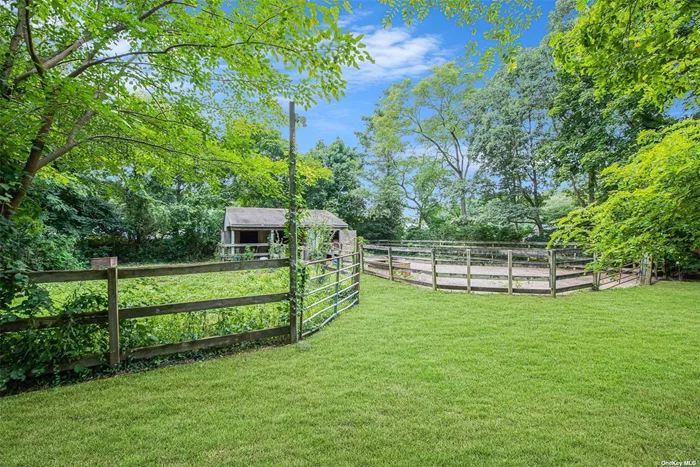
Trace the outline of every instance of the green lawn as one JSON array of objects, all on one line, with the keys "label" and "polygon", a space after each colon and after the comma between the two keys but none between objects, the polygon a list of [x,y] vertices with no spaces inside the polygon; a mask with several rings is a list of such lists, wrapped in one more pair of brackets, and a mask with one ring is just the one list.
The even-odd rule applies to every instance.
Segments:
[{"label": "green lawn", "polygon": [[365,276],[362,280],[362,304],[299,345],[271,348],[207,361],[19,395],[0,399],[0,465],[356,465],[659,465],[661,461],[700,459],[700,284],[661,283],[652,287],[581,293],[557,298],[497,295],[472,295],[436,292]]}]

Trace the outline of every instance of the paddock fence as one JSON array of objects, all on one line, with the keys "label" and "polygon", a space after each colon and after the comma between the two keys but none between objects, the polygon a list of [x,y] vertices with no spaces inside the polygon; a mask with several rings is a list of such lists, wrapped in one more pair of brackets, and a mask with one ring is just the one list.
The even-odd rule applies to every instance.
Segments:
[{"label": "paddock fence", "polygon": [[471,242],[467,244],[455,242],[432,243],[420,241],[405,241],[403,246],[397,241],[390,241],[362,246],[361,272],[394,281],[398,281],[445,290],[518,294],[540,294],[555,297],[559,294],[587,288],[602,289],[618,287],[640,279],[641,267],[638,262],[600,272],[591,271],[586,267],[595,259],[588,256],[579,248],[544,249],[545,243],[521,243],[519,248],[512,248],[513,243],[503,242]]},{"label": "paddock fence", "polygon": [[123,279],[269,269],[288,268],[290,263],[289,259],[210,263],[170,266],[111,268],[99,270],[53,271],[27,272],[30,281],[36,284],[83,281],[107,281],[108,310],[78,313],[67,316],[45,316],[22,319],[0,324],[0,333],[83,324],[107,324],[109,348],[107,355],[98,354],[88,355],[75,362],[67,362],[57,365],[59,371],[73,368],[77,365],[84,367],[92,367],[107,364],[114,367],[127,359],[142,359],[195,350],[200,350],[282,336],[289,336],[297,330],[288,325],[175,343],[171,343],[131,349],[121,349],[119,335],[120,321],[163,315],[289,301],[289,292],[259,295],[222,298],[198,301],[123,308],[118,307],[118,280]]}]

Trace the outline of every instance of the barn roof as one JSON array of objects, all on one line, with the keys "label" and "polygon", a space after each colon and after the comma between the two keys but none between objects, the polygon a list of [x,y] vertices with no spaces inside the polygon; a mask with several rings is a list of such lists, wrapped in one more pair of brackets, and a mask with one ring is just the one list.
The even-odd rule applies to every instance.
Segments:
[{"label": "barn roof", "polygon": [[[286,221],[287,209],[265,208],[230,207],[226,209],[224,228],[245,229],[283,229]],[[302,219],[302,225],[307,226],[324,221],[330,226],[335,229],[344,229],[348,228],[348,224],[333,214],[325,210],[308,210],[309,215]]]}]

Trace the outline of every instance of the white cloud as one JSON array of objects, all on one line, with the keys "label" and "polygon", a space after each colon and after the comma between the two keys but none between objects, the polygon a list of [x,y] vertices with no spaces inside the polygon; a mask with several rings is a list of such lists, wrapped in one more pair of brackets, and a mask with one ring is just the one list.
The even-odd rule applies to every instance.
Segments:
[{"label": "white cloud", "polygon": [[338,21],[338,26],[342,28],[349,28],[354,26],[363,19],[368,17],[373,14],[373,10],[363,9],[356,9],[351,14],[342,12]]},{"label": "white cloud", "polygon": [[367,33],[367,28],[360,28],[354,32],[361,33],[366,33],[362,41],[367,46],[367,50],[375,61],[375,63],[366,62],[360,65],[360,69],[350,68],[344,71],[344,76],[351,85],[358,85],[394,81],[407,77],[411,78],[421,75],[430,70],[432,66],[442,64],[448,60],[448,53],[442,46],[440,37],[435,35],[412,36],[408,28],[374,29]]},{"label": "white cloud", "polygon": [[110,44],[107,51],[105,55],[110,56],[122,55],[130,52],[131,48],[130,43],[126,39],[120,38],[114,42]]}]

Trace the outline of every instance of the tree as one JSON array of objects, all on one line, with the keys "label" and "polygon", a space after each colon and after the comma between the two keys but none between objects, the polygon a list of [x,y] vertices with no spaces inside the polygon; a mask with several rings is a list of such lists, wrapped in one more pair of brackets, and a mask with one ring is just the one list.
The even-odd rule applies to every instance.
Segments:
[{"label": "tree", "polygon": [[480,113],[479,123],[473,139],[474,150],[478,151],[483,162],[481,169],[487,177],[495,177],[500,191],[505,192],[512,203],[523,204],[529,208],[527,216],[534,222],[540,235],[544,234],[543,222],[539,212],[545,200],[544,189],[548,183],[551,153],[547,150],[553,137],[553,125],[549,112],[552,101],[557,92],[554,65],[548,50],[544,47],[522,50],[517,59],[517,68],[513,71],[502,69],[495,73],[486,86],[474,99]]},{"label": "tree", "polygon": [[598,92],[629,96],[639,92],[650,102],[662,108],[677,99],[685,100],[687,104],[697,106],[700,101],[697,91],[700,80],[700,33],[697,4],[695,0],[639,0],[632,2],[621,0],[597,0],[588,6],[586,0],[579,0],[576,5],[581,14],[571,29],[554,34],[551,41],[558,64],[567,72],[585,73],[593,78]]},{"label": "tree", "polygon": [[[239,163],[229,166],[220,167],[217,177],[209,182],[222,187],[224,197],[229,199],[229,205],[236,205],[258,207],[281,208],[288,206],[285,195],[288,171],[286,159],[288,144],[279,131],[268,126],[238,120],[228,124],[222,139],[223,147],[235,154],[240,154]],[[303,171],[301,161],[299,170]]]},{"label": "tree", "polygon": [[393,85],[386,91],[379,103],[380,112],[376,113],[372,118],[380,150],[396,153],[406,152],[410,144],[415,144],[417,150],[427,155],[431,155],[440,160],[452,176],[452,191],[460,207],[461,214],[466,216],[466,201],[469,188],[469,171],[477,158],[471,147],[472,127],[467,103],[471,95],[475,92],[474,83],[478,78],[478,74],[466,73],[453,62],[433,68],[433,74],[414,84],[409,78]]},{"label": "tree", "polygon": [[689,251],[700,249],[700,154],[700,120],[689,119],[658,132],[650,131],[643,133],[641,149],[628,164],[614,164],[604,172],[606,182],[615,188],[606,201],[573,212],[560,223],[560,231],[552,238],[556,242],[579,242],[592,252],[597,254],[599,266],[612,266],[640,260],[646,255],[657,260],[670,259],[683,262]]},{"label": "tree", "polygon": [[[593,77],[581,72],[569,72],[559,67],[556,73],[558,91],[550,109],[556,137],[552,140],[553,164],[556,180],[565,183],[582,207],[606,196],[605,185],[599,183],[600,173],[613,163],[626,161],[637,149],[636,141],[640,131],[659,128],[668,120],[654,105],[643,102],[641,93],[637,92],[630,95],[615,95],[609,92],[596,91]],[[571,30],[576,21],[575,0],[558,0],[550,16],[549,29],[554,35]],[[543,40],[544,44],[549,43],[548,37]]]},{"label": "tree", "polygon": [[318,183],[306,190],[306,198],[308,207],[312,209],[326,209],[336,214],[351,226],[356,227],[364,218],[366,209],[364,196],[361,189],[360,176],[362,172],[363,155],[347,145],[338,137],[332,144],[326,145],[320,140],[315,147],[305,158],[313,159],[331,172],[332,176],[327,179],[319,180]]},{"label": "tree", "polygon": [[368,239],[402,239],[404,222],[403,221],[403,206],[401,193],[399,190],[395,175],[390,175],[377,180],[375,191],[371,195],[371,201],[365,222],[358,227],[358,234]]},{"label": "tree", "polygon": [[435,217],[441,210],[440,190],[444,183],[446,172],[438,161],[433,158],[422,155],[412,155],[404,158],[395,160],[398,184],[403,192],[404,206],[415,211],[418,216],[417,228],[422,229],[424,222],[429,227]]},{"label": "tree", "polygon": [[[598,253],[598,266],[638,260],[648,254],[659,260],[670,258],[681,260],[690,249],[697,248],[698,214],[697,198],[698,166],[698,121],[689,114],[685,119],[673,125],[643,132],[639,138],[637,151],[629,160],[613,165],[603,172],[603,178],[610,194],[607,198],[576,211],[560,223],[561,232],[555,237],[556,241],[579,241],[592,251]],[[645,0],[629,3],[613,0],[601,0],[589,7],[579,2],[580,15],[570,30],[557,33],[552,39],[558,66],[568,73],[591,76],[598,96],[609,94],[628,96],[642,95],[644,102],[653,104],[662,111],[681,101],[685,101],[687,111],[698,104],[698,84],[700,80],[700,61],[697,52],[700,35],[697,25],[697,9],[692,1],[657,1]]]},{"label": "tree", "polygon": [[358,234],[368,239],[400,239],[403,234],[403,200],[399,185],[396,167],[393,162],[395,154],[388,146],[379,144],[379,136],[376,130],[375,117],[381,117],[384,112],[378,106],[372,116],[363,116],[362,118],[365,123],[365,131],[355,133],[365,152],[365,177],[369,182],[372,188],[367,192],[368,204],[366,220],[358,226]]},{"label": "tree", "polygon": [[[83,170],[115,171],[134,163],[161,169],[174,166],[196,170],[206,164],[237,163],[235,156],[215,146],[216,134],[231,118],[263,118],[279,108],[277,97],[292,98],[304,106],[323,98],[339,97],[343,89],[342,68],[370,58],[361,48],[360,36],[343,30],[336,24],[341,7],[338,3],[322,4],[301,0],[278,2],[270,0],[196,2],[142,0],[122,2],[100,0],[39,2],[18,0],[0,10],[3,47],[0,84],[2,140],[3,178],[0,194],[3,215],[10,218],[20,206],[34,177],[61,160]],[[123,146],[123,151],[102,151],[104,144]],[[143,147],[152,150],[144,162],[139,160]]]}]

